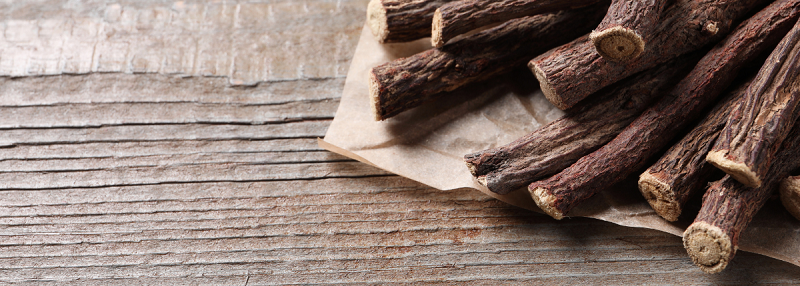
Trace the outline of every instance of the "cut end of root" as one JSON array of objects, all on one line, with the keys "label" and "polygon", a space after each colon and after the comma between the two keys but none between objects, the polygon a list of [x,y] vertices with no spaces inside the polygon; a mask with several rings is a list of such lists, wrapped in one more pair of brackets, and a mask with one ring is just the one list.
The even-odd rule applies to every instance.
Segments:
[{"label": "cut end of root", "polygon": [[367,10],[367,19],[368,25],[373,35],[377,38],[380,43],[384,43],[387,38],[389,33],[387,21],[386,10],[383,5],[381,0],[371,0],[368,5]]},{"label": "cut end of root", "polygon": [[477,166],[469,161],[466,161],[465,159],[465,163],[470,172],[473,176],[478,177],[477,172]]},{"label": "cut end of root", "polygon": [[556,93],[552,86],[547,79],[547,77],[543,70],[534,61],[530,61],[528,67],[534,74],[539,82],[541,90],[545,96],[553,105],[562,110],[567,110],[570,106],[565,106],[559,95]]},{"label": "cut end of root", "polygon": [[382,115],[380,111],[381,110],[380,105],[380,84],[373,70],[370,70],[369,77],[369,85],[370,103],[371,109],[376,121],[381,121],[385,119]]},{"label": "cut end of root", "polygon": [[590,34],[590,38],[598,53],[603,57],[617,62],[628,61],[639,57],[644,50],[645,44],[642,38],[633,30],[619,26],[599,31],[594,31]]},{"label": "cut end of root", "polygon": [[441,48],[447,42],[443,39],[442,30],[442,25],[443,21],[442,16],[440,9],[436,9],[434,13],[432,21],[431,40],[432,45],[437,48]]},{"label": "cut end of root", "polygon": [[640,191],[657,214],[668,221],[677,221],[683,209],[677,200],[674,192],[670,186],[651,174],[650,172],[644,172],[640,177],[638,183],[638,187]]},{"label": "cut end of root", "polygon": [[734,161],[727,158],[724,151],[712,151],[708,153],[706,160],[713,165],[728,174],[736,180],[748,187],[755,188],[760,187],[762,183],[761,179],[758,176],[751,168],[744,163]]},{"label": "cut end of root", "polygon": [[780,199],[786,210],[790,212],[796,219],[800,220],[800,176],[795,177],[789,177],[782,181],[780,188]]},{"label": "cut end of root", "polygon": [[533,190],[529,190],[534,200],[538,207],[544,211],[545,213],[558,220],[562,220],[565,215],[554,207],[556,197],[549,193],[545,188],[538,187]]},{"label": "cut end of root", "polygon": [[735,249],[732,245],[730,238],[720,228],[704,222],[695,222],[684,232],[683,239],[684,246],[691,258],[694,264],[701,268],[705,273],[717,273],[724,270],[735,253]]},{"label": "cut end of root", "polygon": [[488,182],[486,176],[479,176],[481,177],[477,177],[476,181],[477,180],[479,184],[488,188]]}]

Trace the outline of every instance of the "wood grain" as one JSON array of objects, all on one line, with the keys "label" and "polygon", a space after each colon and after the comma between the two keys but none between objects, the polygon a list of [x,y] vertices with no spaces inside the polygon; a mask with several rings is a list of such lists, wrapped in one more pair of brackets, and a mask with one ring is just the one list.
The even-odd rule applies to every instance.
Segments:
[{"label": "wood grain", "polygon": [[[307,59],[320,58],[321,63],[340,66],[318,78],[295,77],[288,80],[267,80],[251,87],[233,87],[226,77],[187,77],[155,73],[98,73],[0,78],[0,239],[0,284],[45,285],[253,285],[298,284],[462,284],[566,283],[587,284],[640,284],[643,280],[677,284],[762,283],[792,283],[800,278],[800,270],[791,264],[742,252],[725,273],[708,277],[691,264],[678,237],[656,231],[628,228],[586,218],[558,221],[510,206],[471,190],[439,191],[317,148],[316,138],[323,136],[335,113],[351,54],[363,24],[367,0],[305,1],[271,1],[266,4],[295,11],[325,11],[326,18],[301,13],[291,22],[288,17],[265,18],[247,27],[252,32],[313,23],[318,35],[338,35],[324,44],[344,57],[331,60],[328,49],[316,55],[320,41],[306,42],[308,35],[274,34],[300,47],[301,52],[264,51],[273,61],[302,64]],[[7,33],[19,21],[60,20],[105,15],[106,2],[88,1],[71,8],[59,1],[0,1],[0,10]],[[176,1],[127,1],[118,1],[121,9],[170,10]],[[212,33],[223,33],[229,26],[220,26]]]},{"label": "wood grain", "polygon": [[55,1],[36,0],[1,4],[5,30],[0,40],[0,76],[83,74],[95,72],[150,73],[186,76],[217,76],[229,78],[229,83],[236,85],[251,85],[266,81],[339,77],[345,75],[355,43],[349,38],[360,31],[365,11],[365,1],[236,1],[131,1],[111,2],[95,0],[66,3]]}]

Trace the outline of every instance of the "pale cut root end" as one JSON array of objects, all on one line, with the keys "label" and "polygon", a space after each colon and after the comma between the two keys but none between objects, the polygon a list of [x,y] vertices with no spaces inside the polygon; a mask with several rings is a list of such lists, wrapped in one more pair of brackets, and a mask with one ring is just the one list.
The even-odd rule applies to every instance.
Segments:
[{"label": "pale cut root end", "polygon": [[481,176],[476,178],[479,184],[488,188],[488,182],[486,176]]},{"label": "pale cut root end", "polygon": [[674,192],[670,186],[651,174],[652,173],[645,171],[640,177],[638,183],[638,187],[640,191],[657,214],[668,221],[677,221],[683,209],[677,200]]},{"label": "pale cut root end", "polygon": [[796,176],[794,177],[789,177],[783,180],[779,189],[780,197],[781,202],[787,211],[793,216],[800,221],[800,176]]},{"label": "pale cut root end", "polygon": [[548,100],[548,101],[561,110],[565,110],[569,108],[568,106],[565,106],[559,95],[555,91],[552,86],[549,82],[545,73],[534,61],[530,61],[528,67],[533,72],[540,84],[540,88],[542,92]]},{"label": "pale cut root end", "polygon": [[370,70],[369,77],[369,88],[370,106],[373,114],[376,121],[381,121],[385,119],[380,112],[381,108],[380,107],[380,84],[373,70]]},{"label": "pale cut root end", "polygon": [[720,228],[701,221],[702,222],[696,222],[689,226],[683,235],[683,243],[694,264],[701,268],[705,273],[718,273],[725,269],[733,255],[736,251],[736,247],[733,247],[730,237],[721,230]]},{"label": "pale cut root end", "polygon": [[477,174],[477,168],[474,164],[470,162],[465,160],[465,163],[468,169],[473,176],[475,177],[479,176]]},{"label": "pale cut root end", "polygon": [[440,9],[436,9],[433,16],[432,23],[431,38],[431,42],[432,46],[437,48],[441,48],[446,42],[442,37],[442,26],[443,22],[442,15]]},{"label": "pale cut root end", "polygon": [[367,22],[370,29],[373,35],[377,38],[380,43],[384,43],[387,38],[389,33],[387,21],[386,10],[383,5],[381,0],[371,0],[368,5],[367,10]]},{"label": "pale cut root end", "polygon": [[560,220],[564,218],[564,214],[559,211],[553,206],[557,198],[551,194],[544,188],[539,187],[533,190],[529,190],[531,194],[533,199],[539,208],[543,210],[547,214],[557,220]]},{"label": "pale cut root end", "polygon": [[761,187],[762,181],[754,171],[744,163],[733,161],[725,157],[726,152],[722,151],[712,151],[707,154],[706,161],[728,174],[736,180],[748,187],[756,188]]},{"label": "pale cut root end", "polygon": [[599,54],[603,57],[613,61],[620,62],[629,61],[638,58],[644,50],[645,44],[641,36],[633,30],[619,26],[617,26],[601,31],[593,31],[590,35],[590,39]]}]

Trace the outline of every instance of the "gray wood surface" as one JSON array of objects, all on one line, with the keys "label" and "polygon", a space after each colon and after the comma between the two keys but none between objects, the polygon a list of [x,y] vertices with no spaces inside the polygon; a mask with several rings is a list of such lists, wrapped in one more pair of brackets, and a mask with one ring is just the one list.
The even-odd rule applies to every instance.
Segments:
[{"label": "gray wood surface", "polygon": [[0,49],[0,164],[0,282],[41,285],[236,285],[377,283],[576,284],[669,284],[798,283],[800,269],[787,263],[741,251],[726,271],[717,275],[705,275],[690,262],[678,237],[654,231],[622,227],[594,220],[577,218],[560,221],[506,205],[474,190],[439,191],[320,149],[317,145],[335,114],[347,68],[364,20],[366,0],[230,1],[0,1],[3,30]]}]

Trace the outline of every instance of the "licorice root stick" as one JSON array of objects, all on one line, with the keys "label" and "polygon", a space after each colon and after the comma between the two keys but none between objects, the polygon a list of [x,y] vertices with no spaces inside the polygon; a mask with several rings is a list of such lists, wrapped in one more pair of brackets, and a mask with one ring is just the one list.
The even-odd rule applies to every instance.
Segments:
[{"label": "licorice root stick", "polygon": [[598,192],[622,180],[642,168],[647,160],[665,147],[667,143],[708,105],[715,101],[717,96],[732,82],[743,65],[777,43],[794,22],[786,18],[787,13],[796,10],[797,1],[781,1],[772,4],[743,23],[723,41],[716,45],[670,93],[644,112],[614,139],[596,151],[580,159],[575,163],[561,172],[545,180],[530,184],[528,188],[534,200],[541,209],[556,219],[561,219],[574,207]]},{"label": "licorice root stick", "polygon": [[524,65],[527,60],[553,47],[588,33],[603,17],[606,6],[592,6],[585,8],[521,18],[510,21],[499,26],[476,34],[438,49],[433,49],[405,58],[401,58],[373,68],[369,74],[369,91],[376,120],[384,120],[439,96],[443,92],[450,91],[469,83],[486,79]]},{"label": "licorice root stick", "polygon": [[693,194],[705,189],[709,178],[717,170],[714,166],[706,163],[705,158],[725,124],[730,111],[737,107],[737,106],[752,79],[742,84],[716,105],[703,120],[677,143],[670,148],[659,160],[639,176],[638,186],[640,191],[651,206],[660,216],[669,221],[676,221],[682,212],[684,205]]},{"label": "licorice root stick", "polygon": [[561,10],[579,8],[601,2],[601,0],[497,0],[493,1],[479,0],[464,0],[453,2],[443,5],[436,10],[433,16],[431,36],[433,47],[440,47],[457,36],[478,28],[491,24],[500,23],[516,18],[544,13],[555,12]]},{"label": "licorice root stick", "polygon": [[707,160],[750,188],[760,186],[779,147],[794,122],[800,118],[800,20],[796,24],[770,55],[758,74],[754,83],[750,85],[741,106],[731,113],[719,139],[709,154]]},{"label": "licorice root stick", "polygon": [[646,42],[648,47],[636,60],[620,63],[609,60],[600,55],[591,42],[578,40],[544,53],[530,61],[528,66],[538,79],[542,90],[549,101],[562,110],[566,110],[600,89],[640,71],[645,70],[688,52],[693,51],[722,39],[733,27],[734,23],[740,20],[751,10],[771,1],[757,0],[723,1],[713,0],[679,0],[667,8],[652,37]]},{"label": "licorice root stick", "polygon": [[371,0],[368,5],[367,12],[367,22],[369,27],[380,43],[386,43],[407,42],[428,37],[430,38],[433,15],[437,8],[445,4],[457,0]]},{"label": "licorice root stick", "polygon": [[768,174],[760,187],[756,188],[747,187],[729,176],[711,185],[704,195],[702,206],[696,218],[683,234],[684,246],[694,263],[706,273],[716,273],[724,270],[737,251],[740,235],[758,211],[777,189],[781,179],[785,178],[791,170],[800,167],[800,138],[800,124],[796,124],[783,142],[779,155],[769,168]]},{"label": "licorice root stick", "polygon": [[643,72],[599,92],[597,98],[583,103],[568,111],[566,115],[506,145],[466,155],[465,161],[469,169],[479,182],[495,193],[505,194],[527,185],[534,181],[556,174],[579,159],[610,141],[643,111],[685,76],[701,56],[692,54],[679,58],[672,62]]},{"label": "licorice root stick", "polygon": [[627,61],[635,59],[646,49],[646,42],[655,34],[664,11],[671,1],[667,0],[613,0],[602,23],[590,34],[590,38],[597,51],[600,55],[613,61]]}]

